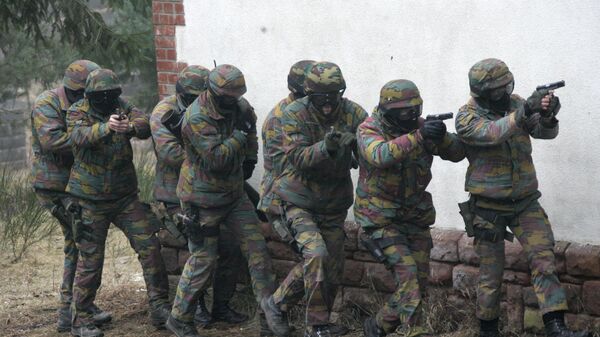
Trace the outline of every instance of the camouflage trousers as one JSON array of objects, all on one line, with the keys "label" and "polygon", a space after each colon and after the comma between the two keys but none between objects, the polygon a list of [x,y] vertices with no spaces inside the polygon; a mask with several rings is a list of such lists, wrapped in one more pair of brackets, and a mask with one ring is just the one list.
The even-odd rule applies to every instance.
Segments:
[{"label": "camouflage trousers", "polygon": [[[509,225],[511,230],[519,241],[527,257],[531,272],[531,280],[542,314],[562,310],[567,310],[567,305],[565,293],[561,286],[555,270],[554,241],[553,233],[547,215],[538,201],[534,201],[522,212],[515,217]],[[477,306],[476,313],[478,318],[484,320],[490,320],[498,318],[500,314],[501,286],[502,285],[505,259],[504,241],[493,242],[476,239],[475,249],[480,259],[480,273],[477,294]],[[476,215],[473,227],[483,229],[493,229],[495,225]]]},{"label": "camouflage trousers", "polygon": [[[227,226],[231,233],[230,237],[235,238],[235,244],[240,246],[242,253],[247,261],[253,289],[257,302],[260,303],[261,299],[271,295],[274,285],[274,276],[272,272],[271,261],[263,234],[260,230],[259,222],[254,207],[246,195],[230,205],[217,208],[198,208],[198,219],[194,226],[211,230],[222,225]],[[189,240],[188,246],[191,254],[186,262],[179,281],[171,314],[175,318],[183,322],[192,322],[198,299],[211,282],[216,265],[219,252],[219,236],[210,235],[202,237],[200,243],[192,242],[197,240]],[[184,210],[191,205],[183,205]]]},{"label": "camouflage trousers", "polygon": [[73,295],[73,326],[93,324],[92,315],[90,308],[95,298],[101,279],[104,259],[105,245],[109,227],[111,223],[123,231],[137,255],[142,268],[150,305],[156,307],[168,304],[168,280],[165,266],[160,253],[160,246],[156,233],[159,229],[149,221],[149,210],[139,202],[137,193],[114,201],[101,201],[79,200],[81,208],[81,220],[80,225],[75,225],[75,239],[80,253],[75,280]]},{"label": "camouflage trousers", "polygon": [[[217,307],[228,304],[235,292],[238,275],[243,268],[240,267],[243,260],[243,256],[238,242],[235,238],[233,232],[226,226],[220,227],[218,246],[218,255],[217,264],[213,281],[213,307]],[[173,221],[178,213],[181,213],[181,208],[179,205],[165,204],[169,217],[165,217],[162,221]]]},{"label": "camouflage trousers", "polygon": [[396,285],[396,289],[376,315],[377,324],[387,333],[395,331],[398,326],[403,325],[408,332],[406,336],[417,336],[428,332],[424,326],[422,320],[423,301],[426,293],[429,271],[429,262],[432,240],[429,227],[422,227],[406,223],[395,225],[390,225],[367,232],[381,247],[386,258],[386,264],[393,274]]},{"label": "camouflage trousers", "polygon": [[[66,211],[67,205],[71,198],[67,193],[40,189],[36,189],[36,196],[40,204],[49,210],[57,218],[63,234],[64,240],[64,258],[62,282],[60,288],[60,302],[64,308],[71,306],[73,296],[72,291],[75,276],[79,253],[74,240],[73,234],[71,214]],[[57,212],[61,212],[67,216],[56,215]],[[52,212],[53,208],[57,211]]]},{"label": "camouflage trousers", "polygon": [[304,295],[306,303],[306,325],[311,326],[328,324],[331,310],[338,288],[342,280],[345,257],[344,252],[344,243],[345,235],[343,227],[346,216],[346,212],[338,214],[317,214],[292,205],[285,205],[285,216],[295,239],[295,243],[303,258],[290,272],[273,295],[274,301],[282,310],[286,311]]}]

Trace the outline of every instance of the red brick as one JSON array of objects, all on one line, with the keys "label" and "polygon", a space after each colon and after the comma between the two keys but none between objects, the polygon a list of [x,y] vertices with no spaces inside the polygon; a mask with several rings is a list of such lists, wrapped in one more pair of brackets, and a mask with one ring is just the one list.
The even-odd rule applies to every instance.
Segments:
[{"label": "red brick", "polygon": [[524,272],[520,272],[509,270],[505,270],[503,274],[503,278],[504,282],[514,283],[527,286],[525,285],[530,285],[530,277],[529,273]]},{"label": "red brick", "polygon": [[472,265],[479,265],[479,258],[475,251],[473,243],[473,238],[469,238],[467,235],[463,235],[458,242],[458,250],[459,258],[460,262]]},{"label": "red brick", "polygon": [[176,50],[174,49],[167,49],[167,54],[166,56],[168,60],[176,61],[177,57]]},{"label": "red brick", "polygon": [[154,13],[158,13],[162,12],[162,3],[161,3],[157,1],[153,1],[152,4],[152,12]]},{"label": "red brick", "polygon": [[430,271],[428,279],[430,284],[443,285],[452,285],[453,264],[443,263],[434,261],[430,261]]},{"label": "red brick", "polygon": [[433,247],[431,251],[431,258],[432,260],[448,262],[459,262],[458,251],[458,242],[464,234],[464,231],[452,230],[443,230],[433,228],[431,232],[433,243]]},{"label": "red brick", "polygon": [[186,25],[185,24],[185,16],[181,14],[177,14],[175,18],[175,20],[174,24],[182,26]]},{"label": "red brick", "polygon": [[168,75],[169,73],[162,72],[158,72],[157,75],[158,84],[159,83],[164,84],[168,83]]},{"label": "red brick", "polygon": [[175,34],[175,28],[174,26],[166,25],[156,25],[154,31],[156,36],[174,36]]},{"label": "red brick", "polygon": [[363,277],[364,268],[364,264],[361,262],[350,260],[346,260],[344,269],[343,278],[342,284],[350,286],[360,286],[361,281]]},{"label": "red brick", "polygon": [[167,52],[166,54],[167,49],[159,48],[157,48],[156,51],[156,56],[157,60],[164,60],[166,57]]},{"label": "red brick", "polygon": [[160,14],[159,14],[155,12],[154,12],[152,16],[152,21],[154,25],[155,25],[159,24]]},{"label": "red brick", "polygon": [[156,62],[157,66],[157,71],[162,72],[175,72],[177,71],[177,67],[176,62],[170,61],[158,61]]},{"label": "red brick", "polygon": [[293,261],[300,261],[299,257],[288,244],[280,242],[274,241],[269,241],[267,244],[268,251],[273,259]]},{"label": "red brick", "polygon": [[176,3],[178,4],[174,4],[174,12],[177,14],[183,14],[185,13],[184,9],[184,5],[180,3]]},{"label": "red brick", "polygon": [[565,256],[566,258],[567,272],[571,275],[582,275],[588,277],[600,277],[600,246],[594,245],[585,245],[576,243],[572,243],[566,250]]},{"label": "red brick", "polygon": [[178,73],[180,71],[181,71],[189,65],[185,62],[177,62]]},{"label": "red brick", "polygon": [[181,269],[179,268],[178,259],[178,252],[176,248],[162,247],[161,250],[161,254],[168,274],[176,274],[180,273]]},{"label": "red brick", "polygon": [[570,244],[570,242],[564,241],[557,241],[555,244],[554,249],[555,259],[556,271],[559,273],[566,273],[566,263],[565,254],[566,250]]},{"label": "red brick", "polygon": [[453,288],[461,292],[465,295],[475,296],[474,290],[477,286],[479,274],[479,269],[475,267],[464,265],[458,265],[453,268],[452,283],[453,281]]},{"label": "red brick", "polygon": [[155,47],[158,48],[167,48],[171,49],[175,48],[175,38],[171,36],[155,36]]},{"label": "red brick", "polygon": [[527,258],[520,243],[516,240],[512,241],[514,242],[505,241],[505,269],[511,269],[521,271],[527,271],[529,270]]},{"label": "red brick", "polygon": [[163,12],[169,14],[174,12],[174,5],[171,3],[165,3],[161,6],[163,7]]},{"label": "red brick", "polygon": [[172,84],[176,84],[178,75],[175,73],[169,73],[167,76],[167,83]]},{"label": "red brick", "polygon": [[583,304],[584,308],[586,312],[593,315],[600,316],[600,281],[593,280],[595,281],[588,281],[584,282],[582,290]]},{"label": "red brick", "polygon": [[371,263],[365,262],[364,264],[365,272],[361,284],[367,287],[371,288],[373,287],[377,290],[387,292],[393,292],[395,289],[395,281],[391,273],[383,264],[379,263]]}]

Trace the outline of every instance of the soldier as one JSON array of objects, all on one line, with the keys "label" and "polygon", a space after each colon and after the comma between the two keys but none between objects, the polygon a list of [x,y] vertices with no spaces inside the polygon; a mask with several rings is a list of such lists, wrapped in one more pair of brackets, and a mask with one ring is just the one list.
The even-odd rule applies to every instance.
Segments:
[{"label": "soldier", "polygon": [[480,275],[477,296],[477,316],[480,320],[480,336],[485,337],[499,336],[498,327],[502,280],[504,268],[504,238],[509,237],[507,226],[521,244],[529,262],[533,286],[542,312],[547,336],[552,337],[576,337],[587,336],[587,332],[570,332],[564,324],[564,313],[567,309],[565,293],[561,287],[555,269],[554,238],[548,217],[538,201],[540,194],[531,154],[532,148],[530,137],[541,139],[554,139],[558,133],[558,121],[555,117],[561,107],[558,98],[548,91],[536,91],[526,100],[513,93],[514,79],[506,64],[498,59],[485,59],[473,65],[469,72],[469,82],[472,98],[460,110],[456,119],[456,129],[459,137],[465,144],[469,165],[466,176],[465,188],[471,195],[467,208],[461,208],[465,218],[468,230],[474,234],[476,251],[480,257]]},{"label": "soldier", "polygon": [[72,143],[75,160],[70,175],[67,191],[78,200],[80,210],[78,218],[73,225],[75,240],[80,253],[75,280],[73,300],[73,322],[71,333],[75,336],[103,336],[102,331],[93,324],[91,309],[101,278],[107,232],[111,222],[124,232],[137,254],[142,267],[150,304],[150,321],[156,327],[163,326],[169,314],[168,291],[168,281],[164,263],[160,254],[160,244],[155,234],[158,229],[151,225],[146,211],[138,199],[137,177],[132,159],[132,149],[130,140],[133,136],[142,139],[150,137],[149,117],[120,97],[121,88],[114,73],[107,69],[97,69],[87,77],[84,98],[69,108],[68,130]]},{"label": "soldier", "polygon": [[273,295],[263,300],[261,305],[271,329],[277,336],[287,336],[290,330],[286,320],[286,313],[303,291],[306,301],[306,336],[319,337],[331,336],[329,329],[330,312],[343,271],[343,246],[345,236],[343,226],[348,210],[353,200],[352,181],[350,175],[353,154],[356,144],[355,132],[358,126],[367,116],[365,110],[357,104],[343,97],[346,85],[339,67],[331,62],[320,62],[313,65],[306,76],[304,87],[308,96],[294,101],[285,108],[282,120],[286,166],[274,185],[275,191],[282,200],[284,216],[297,248],[303,256],[303,261],[296,265]]},{"label": "soldier", "polygon": [[[179,177],[179,172],[185,156],[181,134],[181,124],[185,110],[206,89],[208,78],[209,70],[201,66],[191,65],[182,70],[179,74],[176,84],[176,94],[165,98],[155,107],[150,118],[150,123],[157,161],[154,188],[154,197],[160,204],[160,217],[165,227],[181,245],[187,247],[187,239],[182,235],[183,227],[177,216],[181,211],[179,200],[176,194],[176,188]],[[213,286],[213,302],[212,311],[208,312],[204,300],[204,296],[200,296],[194,320],[201,325],[206,325],[214,321],[223,321],[236,324],[246,321],[248,316],[231,309],[228,304],[235,291],[237,276],[237,270],[242,260],[241,251],[230,233],[222,233],[219,242],[219,256]]]},{"label": "soldier", "polygon": [[[68,180],[73,159],[70,140],[67,133],[66,117],[68,108],[74,103],[82,99],[86,79],[88,74],[99,67],[96,63],[86,60],[77,60],[67,67],[63,80],[63,85],[52,90],[45,91],[36,98],[31,116],[32,148],[33,156],[32,169],[33,185],[37,198],[41,205],[48,209],[60,224],[64,238],[64,263],[63,278],[60,290],[60,298],[61,306],[58,311],[58,318],[57,331],[62,332],[69,331],[71,327],[71,314],[72,290],[79,253],[73,238],[71,215],[67,209],[71,200],[65,190]],[[93,320],[95,324],[100,325],[109,322],[112,318],[110,314],[99,309],[96,305],[92,303]]]},{"label": "soldier", "polygon": [[424,120],[421,116],[423,101],[415,84],[408,80],[392,80],[382,87],[378,104],[373,115],[359,126],[357,137],[360,171],[354,208],[355,219],[364,230],[363,243],[393,274],[396,284],[396,289],[376,315],[364,321],[364,332],[366,337],[379,337],[394,332],[399,325],[404,324],[408,331],[406,336],[433,336],[422,321],[423,298],[425,294],[429,272],[429,259],[432,242],[430,227],[435,221],[435,211],[430,193],[425,191],[431,179],[431,168],[434,155],[457,163],[465,157],[464,148],[455,134],[446,132],[446,127],[442,120]]},{"label": "soldier", "polygon": [[199,336],[193,324],[194,306],[211,277],[217,259],[220,224],[226,225],[240,245],[248,263],[254,293],[258,302],[272,293],[274,277],[271,271],[271,261],[267,251],[265,240],[260,231],[258,219],[253,206],[244,190],[244,167],[252,166],[248,162],[256,162],[258,149],[256,130],[256,116],[251,106],[242,96],[246,91],[245,79],[240,70],[230,65],[220,65],[210,72],[208,88],[189,107],[184,115],[182,130],[186,155],[181,169],[177,190],[185,215],[184,224],[188,235],[190,254],[180,278],[171,314],[165,326],[176,335],[189,337]]}]

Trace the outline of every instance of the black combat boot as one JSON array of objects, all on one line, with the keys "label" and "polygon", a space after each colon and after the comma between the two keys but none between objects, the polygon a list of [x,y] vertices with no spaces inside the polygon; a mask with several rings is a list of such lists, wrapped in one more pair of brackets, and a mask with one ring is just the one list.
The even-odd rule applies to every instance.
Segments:
[{"label": "black combat boot", "polygon": [[166,329],[167,329],[173,333],[178,337],[202,337],[198,333],[193,323],[188,323],[182,322],[176,319],[172,316],[169,316],[165,325]]},{"label": "black combat boot", "polygon": [[93,303],[90,309],[93,315],[94,324],[98,326],[108,323],[112,320],[112,317],[110,313],[102,310],[94,304]]},{"label": "black combat boot", "polygon": [[248,320],[249,316],[242,313],[237,312],[229,307],[228,303],[214,303],[212,310],[212,321],[216,322],[220,321],[232,324],[239,324]]},{"label": "black combat boot", "polygon": [[212,319],[211,314],[208,310],[206,306],[204,298],[204,294],[202,294],[199,299],[194,318],[195,323],[199,325],[200,327],[204,327],[208,326],[211,322]]},{"label": "black combat boot", "polygon": [[589,332],[585,331],[572,331],[567,328],[564,321],[564,312],[560,311],[555,311],[543,315],[543,319],[545,327],[546,337],[587,337],[592,335]]},{"label": "black combat boot", "polygon": [[170,305],[164,304],[155,307],[151,307],[149,311],[149,318],[152,325],[158,329],[164,329],[166,322],[170,315],[171,310]]},{"label": "black combat boot", "polygon": [[85,325],[76,327],[75,326],[71,327],[71,335],[73,336],[84,337],[103,337],[104,335],[102,331],[97,327],[94,325]]},{"label": "black combat boot", "polygon": [[500,335],[498,327],[499,320],[498,319],[490,320],[481,320],[480,318],[480,332],[479,337],[500,337]]},{"label": "black combat boot", "polygon": [[260,305],[262,309],[266,319],[268,326],[273,333],[278,337],[285,337],[289,336],[290,328],[288,323],[287,316],[286,312],[281,311],[277,305],[275,304],[272,296],[262,298]]},{"label": "black combat boot", "polygon": [[329,325],[316,325],[318,326],[313,326],[310,328],[305,329],[305,333],[304,337],[332,337],[331,333],[330,335]]},{"label": "black combat boot", "polygon": [[368,317],[363,323],[363,328],[364,336],[367,337],[382,337],[386,335],[384,331],[378,326],[375,318],[373,317]]}]

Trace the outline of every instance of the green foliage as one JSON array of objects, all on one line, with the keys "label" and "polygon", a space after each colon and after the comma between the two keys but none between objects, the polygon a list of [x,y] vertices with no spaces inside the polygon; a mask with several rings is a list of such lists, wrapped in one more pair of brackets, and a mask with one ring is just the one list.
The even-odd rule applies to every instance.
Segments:
[{"label": "green foliage", "polygon": [[31,246],[45,239],[56,231],[56,223],[50,213],[38,203],[33,189],[31,186],[30,176],[25,172],[21,171],[17,171],[7,167],[0,168],[0,247],[10,250],[13,257],[13,262],[19,261]]},{"label": "green foliage", "polygon": [[156,157],[152,149],[152,142],[145,142],[143,143],[138,143],[134,148],[134,165],[135,165],[139,191],[139,197],[142,202],[150,203],[154,201],[153,197],[153,193],[155,174]]}]

